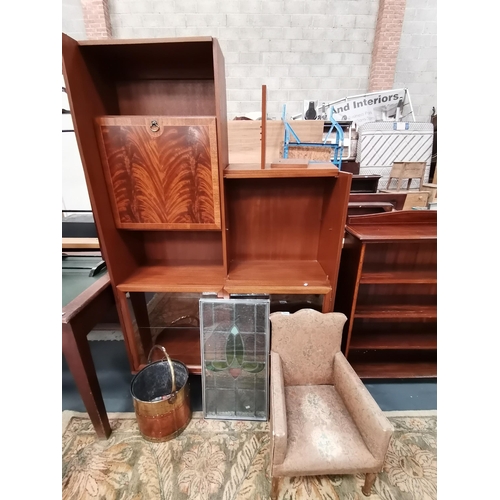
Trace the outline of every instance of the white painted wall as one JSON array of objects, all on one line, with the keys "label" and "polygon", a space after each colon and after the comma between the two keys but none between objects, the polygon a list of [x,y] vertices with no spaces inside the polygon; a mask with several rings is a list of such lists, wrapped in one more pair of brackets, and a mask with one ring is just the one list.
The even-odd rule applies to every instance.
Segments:
[{"label": "white painted wall", "polygon": [[85,28],[82,5],[80,0],[62,0],[62,31],[76,40],[83,40],[87,38]]},{"label": "white painted wall", "polygon": [[[62,210],[90,210],[91,206],[87,188],[82,164],[74,132],[62,132]],[[73,130],[73,125],[71,115],[65,113],[62,117],[62,126],[61,130]],[[62,91],[62,109],[69,109],[69,104],[67,94]],[[62,86],[64,86],[64,80],[62,79]]]}]

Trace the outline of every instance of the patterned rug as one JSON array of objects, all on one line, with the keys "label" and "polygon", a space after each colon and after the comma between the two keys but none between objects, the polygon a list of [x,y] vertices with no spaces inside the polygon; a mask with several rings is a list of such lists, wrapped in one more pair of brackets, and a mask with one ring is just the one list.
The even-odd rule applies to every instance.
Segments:
[{"label": "patterned rug", "polygon": [[[112,433],[108,440],[97,440],[91,423],[86,414],[63,411],[62,460],[62,500],[97,499],[118,500],[261,500],[269,498],[270,488],[269,465],[269,428],[267,422],[204,420],[200,413],[195,413],[191,422],[182,434],[175,439],[165,443],[150,443],[142,439],[138,431],[134,413],[110,414]],[[386,459],[384,471],[379,474],[372,491],[371,500],[432,500],[437,498],[437,412],[386,412],[396,429]],[[323,499],[328,500],[361,500],[366,498],[361,492],[364,474],[353,476],[329,476],[284,478],[280,485],[279,500]]]}]

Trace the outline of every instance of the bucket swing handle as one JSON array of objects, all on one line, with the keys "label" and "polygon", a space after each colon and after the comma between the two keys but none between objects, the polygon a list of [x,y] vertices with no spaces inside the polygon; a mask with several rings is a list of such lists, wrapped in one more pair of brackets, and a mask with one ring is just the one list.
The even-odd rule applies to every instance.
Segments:
[{"label": "bucket swing handle", "polygon": [[158,349],[162,350],[163,353],[169,364],[170,369],[171,373],[172,382],[172,386],[171,391],[173,395],[177,390],[176,385],[174,368],[171,359],[166,350],[163,346],[159,345],[155,345],[151,348],[148,359],[148,363],[151,363],[151,357],[154,350],[154,349]]}]

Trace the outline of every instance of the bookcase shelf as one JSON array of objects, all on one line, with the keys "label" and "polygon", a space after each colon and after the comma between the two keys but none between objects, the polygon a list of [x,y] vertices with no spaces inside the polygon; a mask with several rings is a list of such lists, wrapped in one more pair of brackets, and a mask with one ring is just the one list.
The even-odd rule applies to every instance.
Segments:
[{"label": "bookcase shelf", "polygon": [[229,164],[224,173],[224,177],[229,179],[244,178],[292,178],[315,177],[338,177],[339,171],[337,167],[320,165],[311,164],[306,168],[271,168],[270,164],[266,164],[263,170],[259,164]]},{"label": "bookcase shelf", "polygon": [[435,306],[411,305],[361,305],[356,308],[354,315],[357,318],[378,318],[390,320],[400,318],[437,318],[437,311]]},{"label": "bookcase shelf", "polygon": [[361,379],[406,379],[433,378],[437,378],[437,362],[431,362],[369,362],[350,360],[351,365]]},{"label": "bookcase shelf", "polygon": [[229,268],[229,274],[224,286],[225,290],[229,293],[250,293],[258,288],[261,293],[325,294],[331,292],[331,285],[326,274],[318,261],[309,261],[293,260],[279,261],[275,260],[255,261],[231,261]]},{"label": "bookcase shelf", "polygon": [[211,265],[193,265],[189,266],[183,265],[173,265],[167,266],[163,265],[151,265],[147,266],[140,266],[127,278],[121,283],[117,285],[118,290],[125,292],[213,292],[217,293],[223,288],[224,280],[224,271],[223,266]]},{"label": "bookcase shelf", "polygon": [[359,333],[351,339],[350,350],[361,349],[369,350],[373,349],[384,350],[390,350],[394,349],[401,350],[411,350],[415,349],[420,350],[422,349],[433,350],[437,349],[437,340],[435,334],[429,333],[413,333],[410,335],[405,335],[403,332],[392,331],[383,333],[376,332],[372,333]]},{"label": "bookcase shelf", "polygon": [[360,284],[437,284],[437,278],[436,271],[417,270],[403,271],[396,270],[390,272],[366,270],[360,278]]}]

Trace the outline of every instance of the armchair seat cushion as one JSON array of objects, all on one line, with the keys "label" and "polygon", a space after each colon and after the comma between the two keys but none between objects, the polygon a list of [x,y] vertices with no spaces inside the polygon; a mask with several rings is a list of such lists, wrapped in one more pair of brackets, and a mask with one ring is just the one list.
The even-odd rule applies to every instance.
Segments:
[{"label": "armchair seat cushion", "polygon": [[288,439],[285,459],[282,464],[274,464],[274,476],[298,476],[331,474],[333,470],[338,474],[354,474],[358,472],[379,472],[384,464],[375,459],[366,446],[341,397],[333,385],[318,385],[316,386],[285,386],[286,415]]}]

